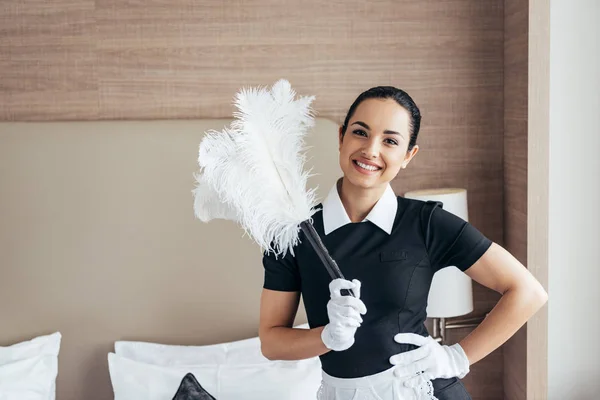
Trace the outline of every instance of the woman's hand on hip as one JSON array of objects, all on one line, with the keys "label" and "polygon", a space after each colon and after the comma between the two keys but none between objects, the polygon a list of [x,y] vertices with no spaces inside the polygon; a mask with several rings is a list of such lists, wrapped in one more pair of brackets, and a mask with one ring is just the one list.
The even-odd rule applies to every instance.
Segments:
[{"label": "woman's hand on hip", "polygon": [[406,352],[395,355],[390,358],[390,363],[395,366],[394,375],[400,378],[406,378],[405,385],[410,387],[414,384],[418,384],[421,379],[410,379],[410,377],[419,377],[431,380],[439,378],[450,378],[457,377],[462,378],[468,374],[470,365],[468,358],[462,348],[458,343],[451,346],[441,345],[430,336],[426,337],[417,334],[409,333],[399,333],[393,339],[398,343],[418,345],[419,348]]}]

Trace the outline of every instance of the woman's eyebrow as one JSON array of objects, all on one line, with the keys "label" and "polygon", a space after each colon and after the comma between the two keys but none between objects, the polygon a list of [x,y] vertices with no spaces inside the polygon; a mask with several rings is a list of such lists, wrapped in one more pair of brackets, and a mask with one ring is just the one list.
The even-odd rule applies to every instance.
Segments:
[{"label": "woman's eyebrow", "polygon": [[[363,127],[368,130],[370,130],[370,127],[365,123],[361,121],[356,121],[351,125],[357,124]],[[391,134],[398,135],[404,138],[404,135],[398,132],[391,130],[386,130],[385,129],[384,134]]]}]

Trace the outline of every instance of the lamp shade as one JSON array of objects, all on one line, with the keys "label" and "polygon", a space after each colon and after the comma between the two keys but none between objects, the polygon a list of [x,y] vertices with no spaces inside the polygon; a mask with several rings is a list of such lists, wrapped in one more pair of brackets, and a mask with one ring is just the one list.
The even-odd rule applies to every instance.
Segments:
[{"label": "lamp shade", "polygon": [[[455,317],[467,314],[473,311],[472,279],[453,265],[440,270],[434,274],[428,298],[427,316],[431,318],[446,318]],[[435,189],[412,191],[405,193],[404,197],[410,199],[439,201],[443,203],[443,209],[463,219],[468,222],[467,190],[458,188]]]}]

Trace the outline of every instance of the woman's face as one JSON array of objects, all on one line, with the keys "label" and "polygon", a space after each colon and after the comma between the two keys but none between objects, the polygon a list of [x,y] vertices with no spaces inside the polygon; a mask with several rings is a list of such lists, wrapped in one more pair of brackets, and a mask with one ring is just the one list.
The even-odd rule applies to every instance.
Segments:
[{"label": "woman's face", "polygon": [[418,151],[418,146],[414,146],[411,152],[407,152],[410,139],[410,114],[393,99],[367,99],[359,104],[349,122],[344,136],[341,126],[339,134],[340,165],[345,177],[355,186],[366,188],[376,188],[386,184],[393,180],[401,168],[405,167]]}]

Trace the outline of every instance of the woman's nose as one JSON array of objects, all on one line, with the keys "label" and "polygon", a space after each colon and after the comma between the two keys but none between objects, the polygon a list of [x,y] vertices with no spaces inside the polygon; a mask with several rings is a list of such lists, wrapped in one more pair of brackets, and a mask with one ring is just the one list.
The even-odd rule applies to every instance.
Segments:
[{"label": "woman's nose", "polygon": [[365,158],[370,159],[377,158],[379,154],[379,148],[378,144],[374,141],[370,141],[362,150],[361,153]]}]

